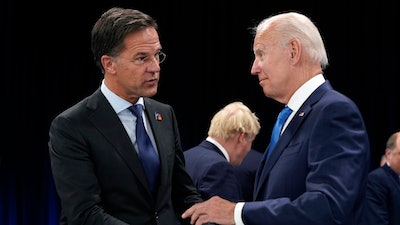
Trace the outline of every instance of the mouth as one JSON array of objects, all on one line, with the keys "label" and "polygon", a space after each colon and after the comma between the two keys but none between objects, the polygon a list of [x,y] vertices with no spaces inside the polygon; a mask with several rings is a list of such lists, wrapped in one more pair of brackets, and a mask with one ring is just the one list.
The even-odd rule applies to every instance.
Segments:
[{"label": "mouth", "polygon": [[158,79],[153,79],[145,81],[146,84],[151,85],[156,85],[158,83]]},{"label": "mouth", "polygon": [[261,83],[266,80],[268,79],[266,78],[261,78],[260,80],[259,78],[259,83]]}]

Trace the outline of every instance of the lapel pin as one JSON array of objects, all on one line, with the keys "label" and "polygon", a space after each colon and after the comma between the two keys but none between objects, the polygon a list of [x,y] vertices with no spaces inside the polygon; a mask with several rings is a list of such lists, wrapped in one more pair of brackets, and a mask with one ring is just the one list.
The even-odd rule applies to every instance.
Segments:
[{"label": "lapel pin", "polygon": [[304,112],[300,112],[302,113],[299,113],[299,117],[303,117],[305,113]]},{"label": "lapel pin", "polygon": [[158,121],[162,121],[162,119],[163,119],[161,114],[157,112],[155,114],[155,119]]}]

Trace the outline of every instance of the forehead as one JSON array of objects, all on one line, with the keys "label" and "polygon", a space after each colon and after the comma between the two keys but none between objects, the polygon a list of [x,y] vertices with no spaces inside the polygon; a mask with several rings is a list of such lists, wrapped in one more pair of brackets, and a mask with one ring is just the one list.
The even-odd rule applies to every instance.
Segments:
[{"label": "forehead", "polygon": [[157,50],[161,48],[161,45],[159,39],[158,32],[153,27],[149,27],[142,30],[127,35],[124,42],[125,42],[126,49],[138,51],[142,51]]},{"label": "forehead", "polygon": [[400,152],[400,136],[397,136],[395,141],[393,145],[391,150],[393,151],[391,152]]},{"label": "forehead", "polygon": [[263,39],[255,39],[253,45],[253,51],[256,52],[263,51],[261,52],[269,51],[272,47],[273,49],[273,43],[267,40]]},{"label": "forehead", "polygon": [[254,40],[253,45],[254,49],[265,48],[267,48],[275,44],[275,43],[277,39],[275,34],[273,33],[275,32],[269,32],[268,29],[264,29],[262,30],[257,32],[254,38]]}]

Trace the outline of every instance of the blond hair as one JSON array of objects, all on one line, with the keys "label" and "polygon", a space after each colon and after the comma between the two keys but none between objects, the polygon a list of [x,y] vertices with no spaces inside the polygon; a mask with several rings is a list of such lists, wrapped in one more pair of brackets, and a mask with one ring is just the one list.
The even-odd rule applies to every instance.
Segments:
[{"label": "blond hair", "polygon": [[260,127],[259,118],[245,105],[239,101],[234,102],[230,103],[216,113],[212,118],[208,133],[209,137],[216,137],[221,138],[225,140],[229,139],[240,133],[245,133],[249,138],[253,138],[259,133]]}]

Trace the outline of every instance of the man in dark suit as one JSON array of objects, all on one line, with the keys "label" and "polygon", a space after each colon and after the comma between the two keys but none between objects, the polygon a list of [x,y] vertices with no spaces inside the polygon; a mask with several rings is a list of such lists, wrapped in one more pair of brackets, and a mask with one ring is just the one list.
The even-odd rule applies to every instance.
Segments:
[{"label": "man in dark suit", "polygon": [[208,137],[198,145],[184,151],[186,166],[188,172],[191,176],[197,189],[205,200],[213,196],[219,196],[230,201],[236,202],[243,199],[240,181],[235,172],[235,167],[239,166],[250,150],[253,142],[260,129],[259,119],[248,107],[241,102],[233,102],[228,104],[220,110],[213,116],[208,132]]},{"label": "man in dark suit", "polygon": [[317,28],[309,18],[297,12],[285,12],[263,20],[254,30],[255,36],[253,44],[254,58],[251,73],[258,76],[259,83],[265,95],[281,103],[292,110],[278,134],[279,138],[273,148],[266,150],[256,175],[254,201],[233,203],[217,197],[213,197],[205,202],[194,205],[183,214],[183,218],[191,217],[191,221],[197,225],[210,221],[219,224],[239,224],[254,225],[258,224],[295,225],[357,225],[361,224],[365,199],[366,182],[369,169],[370,151],[369,139],[361,113],[354,102],[344,95],[334,90],[321,71],[329,64],[322,37]]},{"label": "man in dark suit", "polygon": [[[61,201],[62,211],[61,221],[70,225],[125,225],[129,224],[142,225],[174,225],[178,214],[193,204],[202,200],[185,168],[178,127],[173,108],[172,107],[149,98],[157,93],[161,64],[165,58],[159,39],[156,22],[149,16],[137,10],[117,8],[112,8],[101,16],[92,29],[92,49],[95,61],[105,76],[101,85],[93,94],[60,114],[51,123],[49,134],[49,151],[52,171],[57,191]],[[160,168],[154,177],[156,181],[154,191],[151,190],[141,163],[142,156],[136,140],[135,125],[139,117],[134,115],[128,108],[139,103],[144,109],[142,115],[145,127],[153,149],[154,160],[159,163]]]},{"label": "man in dark suit", "polygon": [[386,160],[385,164],[371,171],[368,176],[367,191],[367,204],[365,218],[365,225],[400,225],[400,149],[400,132],[396,132],[390,136],[386,144],[385,156]]}]

